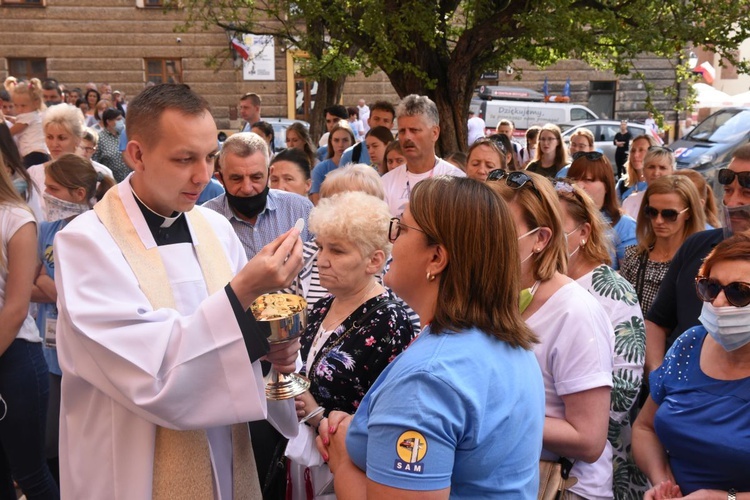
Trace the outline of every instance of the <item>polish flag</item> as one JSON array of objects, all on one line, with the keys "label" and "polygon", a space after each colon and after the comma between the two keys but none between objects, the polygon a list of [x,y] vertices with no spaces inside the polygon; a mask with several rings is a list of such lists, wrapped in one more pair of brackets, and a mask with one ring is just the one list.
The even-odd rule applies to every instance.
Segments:
[{"label": "polish flag", "polygon": [[707,61],[705,61],[700,65],[693,70],[694,73],[697,73],[702,75],[704,79],[709,85],[712,84],[715,78],[716,72],[712,65]]},{"label": "polish flag", "polygon": [[231,43],[232,48],[245,60],[250,59],[250,47],[243,43],[237,38],[232,38]]}]

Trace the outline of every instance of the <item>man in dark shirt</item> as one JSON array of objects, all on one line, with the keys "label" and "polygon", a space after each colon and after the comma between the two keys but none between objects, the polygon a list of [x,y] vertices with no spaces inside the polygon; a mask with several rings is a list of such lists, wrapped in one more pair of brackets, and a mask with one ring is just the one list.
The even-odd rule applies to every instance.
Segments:
[{"label": "man in dark shirt", "polygon": [[725,212],[729,212],[724,229],[709,230],[694,234],[685,241],[676,254],[665,277],[660,286],[658,294],[646,316],[646,359],[645,368],[649,372],[659,367],[667,349],[677,337],[691,327],[698,325],[702,304],[695,292],[694,282],[701,264],[710,251],[729,234],[750,230],[750,159],[750,145],[745,145],[736,151],[727,169],[718,177],[724,188],[723,204]]}]

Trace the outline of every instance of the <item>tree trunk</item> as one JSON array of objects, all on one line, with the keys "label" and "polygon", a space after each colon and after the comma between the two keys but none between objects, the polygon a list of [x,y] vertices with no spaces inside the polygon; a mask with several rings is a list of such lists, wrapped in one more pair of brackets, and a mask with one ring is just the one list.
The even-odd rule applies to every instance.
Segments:
[{"label": "tree trunk", "polygon": [[310,132],[314,142],[326,131],[324,109],[329,106],[340,102],[343,92],[344,85],[346,81],[346,77],[342,77],[337,79],[322,78],[318,80],[318,87],[315,101],[315,105],[312,110]]}]

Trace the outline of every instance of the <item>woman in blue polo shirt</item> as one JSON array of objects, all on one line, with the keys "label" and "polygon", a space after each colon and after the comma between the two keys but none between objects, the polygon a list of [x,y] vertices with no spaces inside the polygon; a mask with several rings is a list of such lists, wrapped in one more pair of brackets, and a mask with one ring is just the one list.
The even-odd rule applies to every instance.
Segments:
[{"label": "woman in blue polo shirt", "polygon": [[491,189],[475,180],[440,176],[422,181],[413,189],[409,205],[401,219],[392,219],[390,237],[394,242],[393,260],[385,282],[419,313],[423,328],[419,337],[385,369],[361,403],[354,417],[336,412],[320,425],[319,448],[331,467],[338,499],[363,493],[376,498],[418,491],[432,497],[529,499],[536,496],[544,419],[544,393],[540,370],[531,349],[536,340],[519,313],[520,276],[517,240],[509,208]]}]

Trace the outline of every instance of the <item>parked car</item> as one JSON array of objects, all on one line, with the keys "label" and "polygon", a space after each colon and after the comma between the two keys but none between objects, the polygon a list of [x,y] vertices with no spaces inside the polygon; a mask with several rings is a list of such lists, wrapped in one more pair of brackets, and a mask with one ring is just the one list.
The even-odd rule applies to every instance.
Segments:
[{"label": "parked car", "polygon": [[675,153],[678,169],[691,168],[701,173],[718,193],[719,189],[716,180],[716,174],[718,170],[727,166],[736,149],[750,142],[750,108],[740,107],[723,108],[714,113],[700,123],[690,132],[686,136],[670,145]]},{"label": "parked car", "polygon": [[[620,130],[620,121],[610,120],[595,120],[580,124],[564,125],[564,130],[562,134],[563,139],[567,147],[570,141],[570,137],[573,133],[581,128],[586,128],[594,134],[595,142],[594,146],[596,150],[600,151],[607,156],[613,166],[615,166],[615,152],[614,137]],[[628,130],[632,138],[646,134],[650,135],[655,138],[660,145],[662,144],[662,139],[652,131],[651,128],[643,124],[632,122],[628,122]]]},{"label": "parked car", "polygon": [[[292,124],[299,121],[309,130],[309,123],[301,120],[295,120],[286,118],[274,117],[262,117],[262,120],[271,124],[274,129],[274,147],[276,152],[286,148],[286,129]],[[230,136],[237,132],[237,130],[229,130],[225,129],[219,131],[218,138],[219,142],[222,143]]]}]

